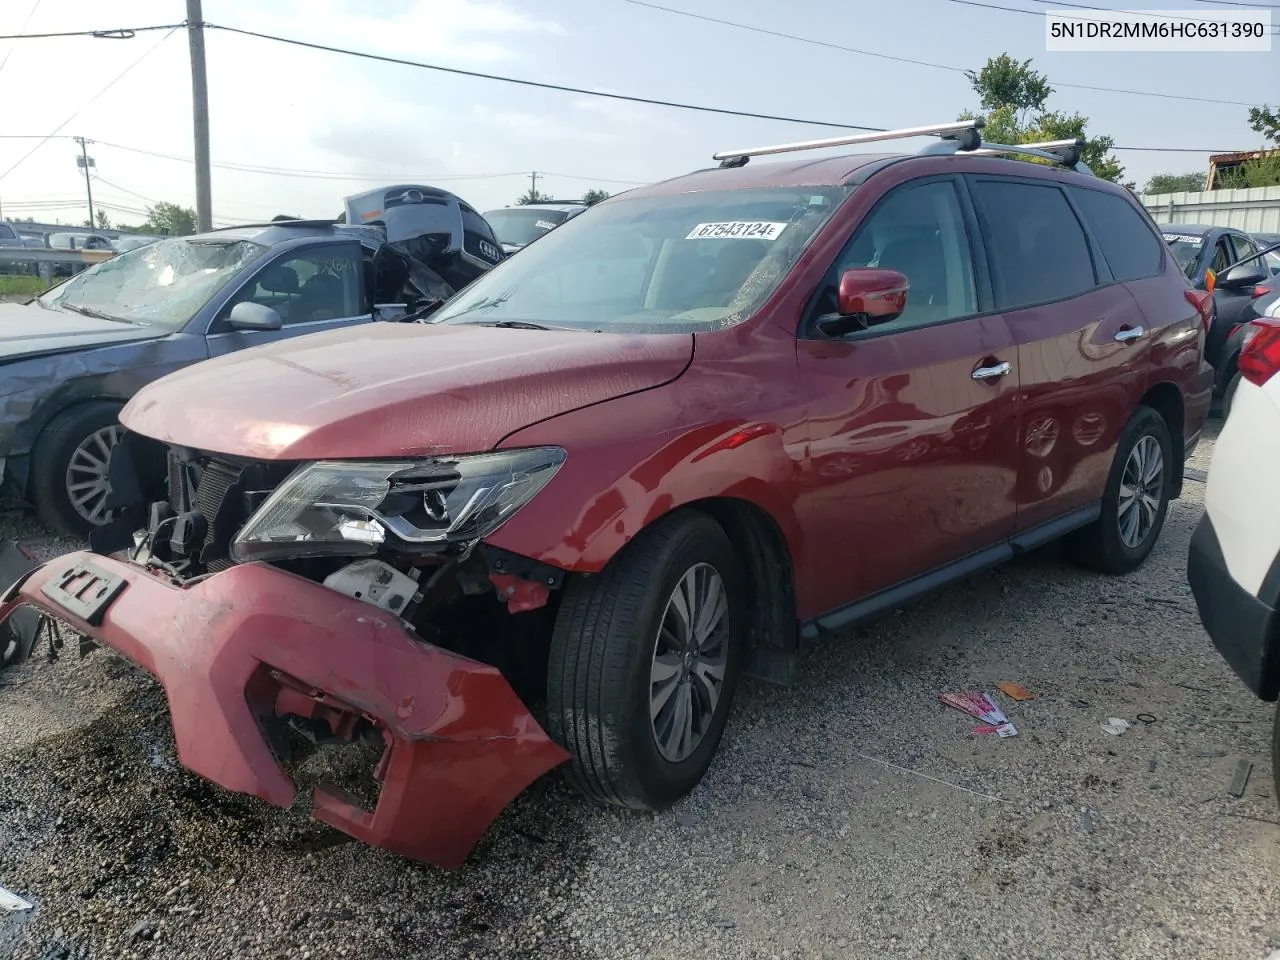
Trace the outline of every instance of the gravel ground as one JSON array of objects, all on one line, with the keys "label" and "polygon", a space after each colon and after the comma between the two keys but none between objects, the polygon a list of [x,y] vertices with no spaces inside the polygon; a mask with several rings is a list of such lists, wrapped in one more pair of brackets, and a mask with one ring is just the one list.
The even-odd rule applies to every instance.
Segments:
[{"label": "gravel ground", "polygon": [[[162,698],[147,677],[105,653],[30,663],[0,679],[0,883],[36,901],[36,911],[0,922],[0,954],[21,958],[338,957],[754,958],[922,956],[944,958],[1261,958],[1280,944],[1280,827],[1269,760],[1271,709],[1251,699],[1203,635],[1183,574],[1189,534],[1201,511],[1202,485],[1189,482],[1148,565],[1130,578],[1110,579],[1079,572],[1051,548],[951,587],[852,634],[808,649],[794,689],[744,684],[723,747],[705,782],[673,811],[654,817],[591,807],[554,773],[532,787],[495,825],[464,869],[450,874],[370,850],[302,817],[211,787],[178,767]],[[1021,734],[1009,740],[974,734],[969,719],[938,704],[938,692],[992,685],[1015,680],[1037,693],[1028,703],[1003,702]],[[62,546],[25,520],[0,527],[49,553]],[[1256,765],[1242,799],[1226,792],[1240,757]],[[1098,724],[1113,715],[1134,724],[1121,736],[1108,736]],[[1191,465],[1207,468],[1208,446]]]}]

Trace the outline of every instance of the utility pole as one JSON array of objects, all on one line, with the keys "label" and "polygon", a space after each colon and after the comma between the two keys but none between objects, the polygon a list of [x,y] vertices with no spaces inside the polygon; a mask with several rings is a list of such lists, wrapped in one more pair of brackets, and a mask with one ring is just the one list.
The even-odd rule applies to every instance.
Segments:
[{"label": "utility pole", "polygon": [[192,86],[194,138],[194,154],[196,181],[196,206],[198,230],[204,232],[212,229],[208,100],[204,42],[204,22],[202,17],[201,0],[186,0],[187,18]]},{"label": "utility pole", "polygon": [[96,165],[94,159],[87,155],[87,140],[82,137],[74,137],[81,147],[81,156],[77,158],[77,165],[83,169],[84,173],[88,204],[90,230],[96,229],[96,222],[91,187],[90,168]]},{"label": "utility pole", "polygon": [[532,171],[531,174],[531,186],[530,197],[536,201],[538,195],[536,185],[538,175],[536,171]]}]

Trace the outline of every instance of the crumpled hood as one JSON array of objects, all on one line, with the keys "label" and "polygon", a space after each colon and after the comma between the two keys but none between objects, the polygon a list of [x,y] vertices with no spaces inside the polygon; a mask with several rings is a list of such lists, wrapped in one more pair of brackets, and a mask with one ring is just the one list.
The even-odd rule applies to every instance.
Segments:
[{"label": "crumpled hood", "polygon": [[431,455],[488,450],[513,431],[549,417],[671,381],[682,373],[692,358],[693,334],[631,335],[513,329],[476,326],[376,323],[267,345],[200,363],[164,378],[140,391],[121,413],[121,422],[132,431],[169,443],[250,458],[290,460]]},{"label": "crumpled hood", "polygon": [[35,304],[0,303],[0,363],[82,349],[87,349],[121,343],[163,338],[169,334],[166,330],[94,318],[60,310],[43,308]]}]

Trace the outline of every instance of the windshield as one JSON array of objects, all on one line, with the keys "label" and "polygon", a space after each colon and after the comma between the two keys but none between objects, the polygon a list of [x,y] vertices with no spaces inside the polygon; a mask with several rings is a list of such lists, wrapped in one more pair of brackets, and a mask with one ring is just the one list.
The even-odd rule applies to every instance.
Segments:
[{"label": "windshield", "polygon": [[40,298],[44,306],[68,309],[132,323],[175,330],[182,328],[226,283],[265,251],[265,247],[245,240],[173,238],[156,242],[92,266]]},{"label": "windshield", "polygon": [[760,305],[792,267],[812,237],[853,188],[844,186],[713,191],[612,201],[587,210],[481,278],[448,303],[435,318],[440,323],[524,322],[562,328],[619,332],[693,332],[728,326],[741,321]]},{"label": "windshield", "polygon": [[499,242],[506,245],[521,246],[526,245],[561,224],[568,217],[566,212],[537,209],[512,208],[492,211],[483,215],[491,226]]},{"label": "windshield", "polygon": [[1195,272],[1196,261],[1204,244],[1204,237],[1192,234],[1163,233],[1163,237],[1175,256],[1185,275],[1192,277]]}]

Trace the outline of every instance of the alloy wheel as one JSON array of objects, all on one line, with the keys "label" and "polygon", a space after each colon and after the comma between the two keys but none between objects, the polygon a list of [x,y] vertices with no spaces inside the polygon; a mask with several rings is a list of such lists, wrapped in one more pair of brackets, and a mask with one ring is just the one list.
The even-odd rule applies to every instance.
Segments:
[{"label": "alloy wheel", "polygon": [[1119,489],[1117,519],[1121,540],[1127,548],[1136,549],[1143,543],[1156,524],[1162,504],[1164,489],[1164,467],[1163,454],[1158,440],[1149,434],[1141,437],[1134,445],[1127,458]]},{"label": "alloy wheel", "polygon": [[97,527],[107,520],[107,498],[110,488],[108,473],[111,451],[119,441],[123,428],[117,424],[102,428],[90,434],[73,451],[68,464],[65,480],[67,496],[73,508],[80,517]]},{"label": "alloy wheel", "polygon": [[729,638],[728,599],[723,579],[712,565],[698,562],[683,575],[669,596],[655,643],[650,675],[650,708],[652,733],[661,756],[674,764],[685,760],[697,749],[711,728],[726,678]]}]

